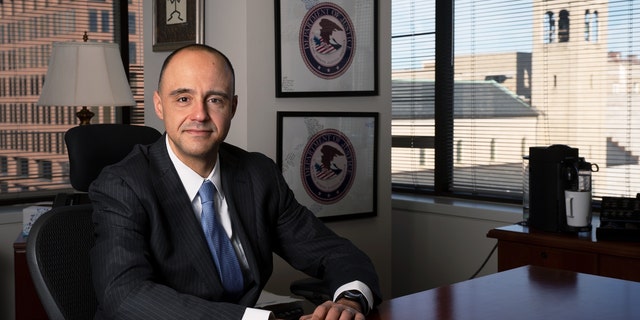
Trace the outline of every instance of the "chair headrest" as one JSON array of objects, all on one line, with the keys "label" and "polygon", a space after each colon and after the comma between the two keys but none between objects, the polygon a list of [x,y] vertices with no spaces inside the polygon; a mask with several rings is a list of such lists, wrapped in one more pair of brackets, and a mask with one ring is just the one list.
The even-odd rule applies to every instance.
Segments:
[{"label": "chair headrest", "polygon": [[88,191],[89,186],[97,177],[105,166],[118,162],[131,152],[135,144],[149,144],[155,142],[162,134],[152,127],[120,124],[94,124],[74,127],[65,132],[65,141],[69,157],[70,175],[71,184],[75,190],[84,192]]}]

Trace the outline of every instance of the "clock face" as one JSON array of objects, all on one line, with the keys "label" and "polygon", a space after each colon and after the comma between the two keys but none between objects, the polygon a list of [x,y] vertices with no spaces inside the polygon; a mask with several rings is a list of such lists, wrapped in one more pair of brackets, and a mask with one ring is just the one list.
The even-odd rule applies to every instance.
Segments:
[{"label": "clock face", "polygon": [[187,17],[187,0],[166,0],[166,18],[165,20],[167,25],[172,25],[186,23],[188,22]]}]

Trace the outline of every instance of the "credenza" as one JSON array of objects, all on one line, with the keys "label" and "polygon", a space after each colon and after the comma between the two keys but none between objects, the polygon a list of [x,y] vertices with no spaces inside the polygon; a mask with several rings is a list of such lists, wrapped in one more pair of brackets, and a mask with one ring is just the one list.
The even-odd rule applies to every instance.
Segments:
[{"label": "credenza", "polygon": [[31,320],[48,319],[46,314],[37,294],[28,268],[26,256],[26,243],[27,237],[20,234],[14,243],[14,266],[15,288],[15,320],[27,319]]},{"label": "credenza", "polygon": [[486,237],[498,239],[498,271],[502,271],[528,265],[547,267],[635,281],[640,281],[640,243],[634,242],[610,241],[599,241],[596,237],[595,225],[591,232],[575,233],[559,233],[540,231],[516,224],[490,230]]}]

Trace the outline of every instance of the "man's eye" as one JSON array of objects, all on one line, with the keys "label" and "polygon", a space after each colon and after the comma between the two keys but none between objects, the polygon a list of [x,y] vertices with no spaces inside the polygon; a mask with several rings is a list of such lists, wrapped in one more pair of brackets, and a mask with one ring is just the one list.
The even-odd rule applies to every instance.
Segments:
[{"label": "man's eye", "polygon": [[179,102],[187,102],[188,100],[188,98],[184,97],[180,97],[176,100]]},{"label": "man's eye", "polygon": [[222,99],[216,98],[211,98],[208,100],[212,103],[217,104],[222,103]]}]

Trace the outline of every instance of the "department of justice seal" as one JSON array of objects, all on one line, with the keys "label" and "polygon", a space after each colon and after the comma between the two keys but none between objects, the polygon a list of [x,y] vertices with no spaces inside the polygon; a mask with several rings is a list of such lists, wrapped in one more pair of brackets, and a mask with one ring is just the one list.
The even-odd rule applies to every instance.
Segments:
[{"label": "department of justice seal", "polygon": [[349,139],[339,131],[332,129],[326,129],[320,131],[313,136],[306,145],[302,154],[301,165],[301,171],[302,183],[308,195],[316,201],[322,204],[332,204],[342,199],[348,192],[355,178],[356,161],[355,152]]},{"label": "department of justice seal", "polygon": [[355,35],[352,22],[347,13],[340,7],[335,4],[326,2],[322,2],[309,9],[302,21],[300,29],[299,42],[302,57],[309,70],[317,76],[324,79],[333,79],[342,75],[349,67],[353,59],[355,51]]}]

